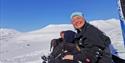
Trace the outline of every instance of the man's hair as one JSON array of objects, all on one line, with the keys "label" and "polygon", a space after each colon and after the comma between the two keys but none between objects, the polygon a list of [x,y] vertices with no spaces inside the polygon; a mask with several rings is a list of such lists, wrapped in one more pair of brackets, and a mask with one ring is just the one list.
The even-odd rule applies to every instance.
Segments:
[{"label": "man's hair", "polygon": [[63,32],[65,31],[61,31],[60,34],[61,37],[61,34],[65,33]]}]

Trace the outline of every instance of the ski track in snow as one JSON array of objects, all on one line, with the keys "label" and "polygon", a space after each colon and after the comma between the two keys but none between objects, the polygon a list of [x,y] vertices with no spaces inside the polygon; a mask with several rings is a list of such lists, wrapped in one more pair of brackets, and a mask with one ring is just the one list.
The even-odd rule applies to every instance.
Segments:
[{"label": "ski track in snow", "polygon": [[[13,29],[7,29],[1,28],[0,31],[0,63],[40,63],[42,62],[41,57],[43,55],[47,55],[51,52],[49,52],[50,47],[50,43],[51,39],[56,38],[60,37],[59,36],[60,31],[67,30],[74,30],[73,26],[70,24],[53,24],[49,25],[41,29],[35,30],[36,31],[24,32],[26,33],[22,32],[19,32]],[[125,59],[125,49],[123,45],[123,40],[121,35],[121,31],[119,21],[116,19],[110,19],[106,20],[96,20],[89,22],[94,25],[104,32],[110,37],[113,45],[116,49],[118,52],[122,52],[118,54],[121,58]]]}]

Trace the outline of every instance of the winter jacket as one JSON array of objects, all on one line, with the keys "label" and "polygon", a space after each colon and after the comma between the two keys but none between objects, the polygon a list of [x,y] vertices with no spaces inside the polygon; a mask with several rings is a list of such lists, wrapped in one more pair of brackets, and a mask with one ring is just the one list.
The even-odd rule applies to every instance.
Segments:
[{"label": "winter jacket", "polygon": [[109,47],[110,42],[111,42],[109,38],[110,37],[108,37],[101,31],[99,29],[88,23],[84,23],[86,24],[80,29],[82,30],[77,30],[77,35],[76,33],[75,41],[79,46],[81,50],[82,51],[78,54],[74,56],[74,60],[77,60],[82,62],[83,63],[112,63],[112,59]]},{"label": "winter jacket", "polygon": [[53,51],[57,45],[59,45],[62,41],[63,43],[63,39],[61,38],[57,38],[59,39],[52,39],[51,42],[50,47],[50,51]]}]

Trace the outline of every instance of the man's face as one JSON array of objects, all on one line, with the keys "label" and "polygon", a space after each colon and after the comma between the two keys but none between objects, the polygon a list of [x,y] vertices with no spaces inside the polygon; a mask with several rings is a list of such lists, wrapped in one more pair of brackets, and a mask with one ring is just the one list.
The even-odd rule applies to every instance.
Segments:
[{"label": "man's face", "polygon": [[85,23],[85,21],[83,17],[79,16],[74,16],[72,19],[72,26],[73,24],[74,28],[79,29],[81,29],[81,27],[83,27]]}]

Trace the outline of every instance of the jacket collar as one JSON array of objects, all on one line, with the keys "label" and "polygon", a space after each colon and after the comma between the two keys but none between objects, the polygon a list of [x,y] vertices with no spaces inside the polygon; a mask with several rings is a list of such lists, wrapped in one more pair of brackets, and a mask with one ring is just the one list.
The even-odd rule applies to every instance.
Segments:
[{"label": "jacket collar", "polygon": [[87,24],[86,20],[84,26],[83,25],[79,31],[79,29],[75,29],[77,30],[77,33],[84,32],[85,32],[87,27],[89,24],[88,22]]}]

